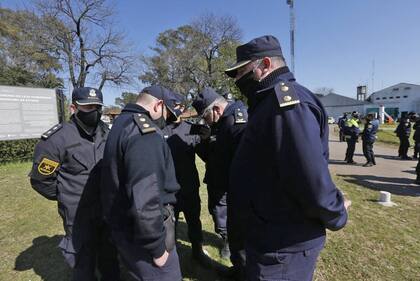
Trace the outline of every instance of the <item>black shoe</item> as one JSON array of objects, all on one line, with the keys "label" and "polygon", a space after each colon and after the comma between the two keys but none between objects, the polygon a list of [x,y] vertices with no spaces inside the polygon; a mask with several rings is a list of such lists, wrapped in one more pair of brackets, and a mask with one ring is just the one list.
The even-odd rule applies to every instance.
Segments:
[{"label": "black shoe", "polygon": [[412,160],[412,158],[407,156],[404,156],[400,158],[403,160]]},{"label": "black shoe", "polygon": [[192,258],[197,261],[200,265],[206,268],[207,268],[211,267],[212,263],[212,261],[210,257],[208,255],[203,248],[201,244],[193,244],[192,247]]},{"label": "black shoe", "polygon": [[365,167],[370,167],[374,165],[373,163],[369,162],[367,162],[367,163],[362,166]]},{"label": "black shoe", "polygon": [[352,160],[351,160],[346,162],[349,164],[350,164],[354,165],[358,163]]},{"label": "black shoe", "polygon": [[244,274],[239,271],[238,269],[233,266],[229,267],[223,268],[220,268],[222,267],[216,268],[216,270],[219,276],[233,281],[244,281],[246,280]]},{"label": "black shoe", "polygon": [[229,259],[231,254],[230,251],[229,247],[229,243],[228,243],[227,239],[223,239],[223,246],[220,251],[220,254],[223,259]]}]

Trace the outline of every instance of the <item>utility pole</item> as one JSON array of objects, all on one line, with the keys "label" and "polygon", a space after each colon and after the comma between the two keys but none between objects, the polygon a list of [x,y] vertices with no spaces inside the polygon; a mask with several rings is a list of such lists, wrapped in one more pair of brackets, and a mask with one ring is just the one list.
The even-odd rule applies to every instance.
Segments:
[{"label": "utility pole", "polygon": [[295,39],[294,35],[295,29],[295,23],[294,4],[294,0],[287,0],[287,4],[289,5],[290,11],[290,43],[291,63],[291,70],[295,75],[295,56],[294,47]]}]

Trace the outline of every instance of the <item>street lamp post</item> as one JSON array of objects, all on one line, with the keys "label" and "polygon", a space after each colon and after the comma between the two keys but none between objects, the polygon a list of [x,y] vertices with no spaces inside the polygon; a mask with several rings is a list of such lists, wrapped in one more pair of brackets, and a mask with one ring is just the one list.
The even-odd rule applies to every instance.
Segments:
[{"label": "street lamp post", "polygon": [[295,58],[294,47],[295,37],[294,39],[295,23],[294,4],[294,0],[287,0],[287,4],[289,5],[290,11],[290,42],[291,62],[291,69],[294,74],[295,72]]}]

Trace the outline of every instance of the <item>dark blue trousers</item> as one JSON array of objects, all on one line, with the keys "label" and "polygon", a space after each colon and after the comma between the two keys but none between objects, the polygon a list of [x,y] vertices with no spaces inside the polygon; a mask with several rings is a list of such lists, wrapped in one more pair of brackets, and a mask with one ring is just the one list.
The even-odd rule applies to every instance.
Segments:
[{"label": "dark blue trousers", "polygon": [[214,186],[207,185],[208,193],[208,208],[209,212],[212,216],[215,226],[215,232],[220,235],[223,239],[227,239],[227,192]]},{"label": "dark blue trousers", "polygon": [[356,140],[350,139],[346,139],[347,145],[346,156],[346,160],[347,162],[351,162],[353,161],[353,157],[356,145]]},{"label": "dark blue trousers", "polygon": [[313,279],[313,275],[316,265],[317,259],[323,247],[323,244],[318,247],[307,250],[295,252],[281,251],[262,253],[248,247],[246,249],[247,256],[246,257],[246,273],[247,281],[283,281],[287,280],[302,281],[310,281]]},{"label": "dark blue trousers", "polygon": [[134,244],[129,242],[123,238],[119,237],[119,235],[114,235],[114,237],[118,251],[123,262],[131,276],[137,281],[182,281],[178,255],[175,247],[170,253],[166,263],[163,267],[159,267],[154,264],[152,256],[144,249]]}]

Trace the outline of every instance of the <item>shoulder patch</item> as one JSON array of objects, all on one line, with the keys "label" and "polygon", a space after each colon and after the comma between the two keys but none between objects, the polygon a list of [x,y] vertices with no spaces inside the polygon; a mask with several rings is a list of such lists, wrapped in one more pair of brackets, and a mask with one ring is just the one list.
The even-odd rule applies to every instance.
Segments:
[{"label": "shoulder patch", "polygon": [[275,91],[279,104],[280,107],[285,107],[300,103],[300,102],[292,84],[282,81],[275,86]]},{"label": "shoulder patch", "polygon": [[139,128],[142,134],[148,134],[154,132],[156,132],[156,128],[154,126],[152,122],[148,116],[144,114],[134,114],[133,116],[134,120]]},{"label": "shoulder patch", "polygon": [[236,108],[234,112],[235,124],[247,123],[247,120],[246,115],[241,108]]},{"label": "shoulder patch", "polygon": [[53,160],[44,157],[38,165],[37,169],[40,174],[43,175],[47,176],[53,174],[59,165],[59,163]]},{"label": "shoulder patch", "polygon": [[55,125],[47,131],[45,132],[41,135],[41,139],[47,140],[45,139],[47,139],[52,135],[59,131],[59,130],[64,126],[60,123]]}]

